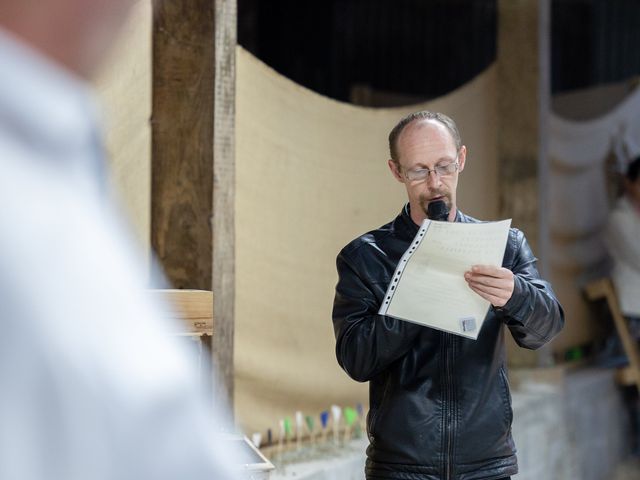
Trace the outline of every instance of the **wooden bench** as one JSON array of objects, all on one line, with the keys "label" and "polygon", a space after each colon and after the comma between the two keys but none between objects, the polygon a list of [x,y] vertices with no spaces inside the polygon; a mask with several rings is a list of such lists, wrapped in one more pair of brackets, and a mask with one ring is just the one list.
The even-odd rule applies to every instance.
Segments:
[{"label": "wooden bench", "polygon": [[162,290],[151,290],[152,294],[161,296],[165,301],[173,307],[177,316],[184,326],[184,330],[179,334],[190,336],[201,336],[205,335],[210,336],[213,334],[213,295],[212,291],[196,290],[170,289]]},{"label": "wooden bench", "polygon": [[201,290],[169,289],[155,289],[148,291],[154,296],[159,296],[163,302],[169,304],[172,308],[178,325],[182,324],[182,328],[177,331],[177,335],[195,343],[199,351],[197,359],[199,375],[203,383],[208,390],[212,389],[211,382],[212,377],[210,373],[213,365],[212,346],[212,337],[214,328],[213,315],[213,292]]},{"label": "wooden bench", "polygon": [[640,350],[636,341],[632,336],[629,330],[628,324],[621,311],[613,283],[608,277],[591,282],[586,286],[585,291],[588,299],[593,300],[598,300],[602,299],[606,301],[610,312],[614,321],[615,327],[622,342],[624,351],[629,361],[629,366],[618,369],[616,380],[623,385],[635,385],[640,392]]}]

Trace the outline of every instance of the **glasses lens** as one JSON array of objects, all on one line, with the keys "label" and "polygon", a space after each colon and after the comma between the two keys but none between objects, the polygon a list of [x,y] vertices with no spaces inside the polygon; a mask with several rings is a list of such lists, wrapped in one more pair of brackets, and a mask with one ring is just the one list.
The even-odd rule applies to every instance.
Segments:
[{"label": "glasses lens", "polygon": [[456,169],[458,165],[454,162],[453,162],[446,165],[436,166],[435,169],[436,173],[441,176],[449,175],[453,173]]},{"label": "glasses lens", "polygon": [[446,165],[438,165],[432,170],[424,168],[423,169],[407,170],[405,175],[408,180],[413,181],[421,181],[427,178],[430,172],[433,172],[439,176],[444,176],[452,174],[456,170],[458,165],[455,161]]},{"label": "glasses lens", "polygon": [[426,169],[419,169],[417,170],[408,170],[407,173],[407,178],[412,181],[416,181],[425,179],[428,175],[430,170]]}]

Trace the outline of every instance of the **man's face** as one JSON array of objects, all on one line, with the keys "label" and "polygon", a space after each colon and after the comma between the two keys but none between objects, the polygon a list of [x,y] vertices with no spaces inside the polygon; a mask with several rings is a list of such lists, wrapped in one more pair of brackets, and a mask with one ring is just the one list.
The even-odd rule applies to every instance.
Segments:
[{"label": "man's face", "polygon": [[0,0],[0,25],[11,31],[25,42],[68,69],[83,77],[90,77],[104,58],[124,23],[132,6],[136,4],[135,0]]},{"label": "man's face", "polygon": [[85,76],[91,76],[97,67],[102,62],[108,51],[116,39],[127,18],[131,7],[135,4],[135,0],[71,0],[75,5],[76,9],[83,9],[83,15],[76,18],[80,18],[78,32],[78,37],[83,39],[82,47],[77,50],[78,71]]},{"label": "man's face", "polygon": [[[464,169],[466,154],[466,149],[463,145],[457,152],[454,140],[446,127],[436,120],[417,120],[406,126],[397,140],[398,164],[389,159],[389,166],[395,178],[405,185],[410,203],[413,220],[419,223],[427,217],[427,210],[429,203],[438,200],[443,200],[450,210],[449,221],[455,217],[456,197],[456,191],[459,173]],[[419,175],[422,169],[432,170],[427,177],[421,180],[414,180],[410,178]],[[440,175],[433,171],[437,167],[444,167],[449,165],[452,172]],[[454,168],[455,162],[458,166]]]}]

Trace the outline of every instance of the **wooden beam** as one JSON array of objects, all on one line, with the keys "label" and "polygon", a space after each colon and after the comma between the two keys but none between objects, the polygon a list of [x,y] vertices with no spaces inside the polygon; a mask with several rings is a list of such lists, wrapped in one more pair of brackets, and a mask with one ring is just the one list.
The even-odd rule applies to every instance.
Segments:
[{"label": "wooden beam", "polygon": [[215,334],[212,340],[212,347],[221,379],[226,387],[229,396],[226,402],[232,409],[233,401],[234,371],[233,367],[234,349],[235,283],[235,103],[236,71],[235,60],[237,41],[237,0],[215,0],[215,104],[214,143],[213,230],[213,257],[212,261],[213,277]]},{"label": "wooden beam", "polygon": [[173,0],[154,3],[153,54],[152,151],[152,246],[173,286],[179,288],[212,290],[212,236],[210,218],[212,214],[214,94],[214,6],[210,0]]},{"label": "wooden beam", "polygon": [[234,198],[235,166],[234,162],[236,7],[236,0],[174,0],[165,2],[154,2],[153,55],[152,156],[152,224],[151,243],[173,287],[184,289],[212,290],[214,294],[214,330],[213,351],[220,374],[216,383],[225,385],[230,401],[233,397],[234,263]]},{"label": "wooden beam", "polygon": [[[546,267],[549,235],[547,225],[547,211],[548,157],[547,153],[548,135],[548,114],[550,103],[550,0],[498,0],[497,86],[498,96],[498,112],[499,208],[501,218],[513,218],[513,226],[522,229],[539,260],[538,266],[542,274],[548,276],[550,271]],[[511,366],[526,367],[547,366],[552,363],[551,349],[548,345],[536,351],[519,348],[508,334],[508,357]]]},{"label": "wooden beam", "polygon": [[540,183],[546,183],[541,175],[547,169],[548,117],[550,101],[550,54],[548,38],[550,34],[550,13],[549,0],[498,0],[498,37],[497,60],[498,84],[498,144],[500,187],[499,209],[502,217],[513,218],[515,224],[525,231],[528,240],[540,260],[539,264],[545,262],[546,252],[541,251],[544,247],[540,237],[540,225],[546,220],[547,212],[540,208],[545,196],[540,194]]}]

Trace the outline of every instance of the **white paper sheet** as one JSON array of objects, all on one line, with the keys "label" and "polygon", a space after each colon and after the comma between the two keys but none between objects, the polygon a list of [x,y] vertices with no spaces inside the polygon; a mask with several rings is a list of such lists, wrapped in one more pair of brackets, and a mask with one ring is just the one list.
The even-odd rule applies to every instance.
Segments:
[{"label": "white paper sheet", "polygon": [[506,246],[511,220],[481,223],[463,223],[432,221],[427,219],[423,223],[412,243],[399,262],[389,286],[379,313],[474,339],[478,336],[489,307],[490,303],[471,290],[464,278],[464,273],[477,264],[501,266]]}]

